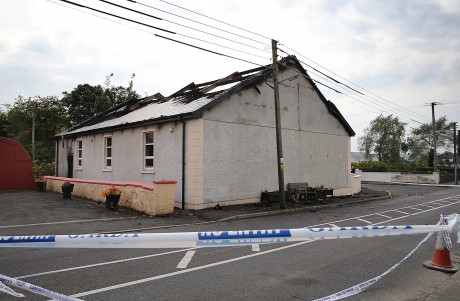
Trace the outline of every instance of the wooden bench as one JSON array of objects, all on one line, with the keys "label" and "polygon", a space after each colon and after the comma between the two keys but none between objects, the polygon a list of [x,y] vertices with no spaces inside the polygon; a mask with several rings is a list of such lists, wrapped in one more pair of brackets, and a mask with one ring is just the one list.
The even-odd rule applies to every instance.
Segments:
[{"label": "wooden bench", "polygon": [[312,198],[316,199],[317,197],[315,188],[309,187],[307,182],[304,183],[288,183],[287,185],[287,189],[288,193],[294,201],[299,202],[302,197],[303,197],[305,201]]}]

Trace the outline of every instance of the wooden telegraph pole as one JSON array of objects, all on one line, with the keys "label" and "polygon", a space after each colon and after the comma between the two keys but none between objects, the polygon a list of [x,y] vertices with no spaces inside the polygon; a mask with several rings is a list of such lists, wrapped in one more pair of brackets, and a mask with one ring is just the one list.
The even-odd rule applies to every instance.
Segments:
[{"label": "wooden telegraph pole", "polygon": [[282,143],[281,127],[280,108],[278,77],[277,51],[277,41],[272,40],[272,47],[273,69],[274,89],[275,107],[276,129],[277,151],[278,174],[279,190],[279,194],[280,208],[285,210],[286,206],[285,201],[284,176],[283,156]]},{"label": "wooden telegraph pole", "polygon": [[457,132],[456,125],[457,127],[457,122],[455,122],[453,123],[454,131],[454,177],[455,185],[458,185],[458,181],[457,170],[458,169],[457,164],[457,153],[458,145],[457,136]]},{"label": "wooden telegraph pole", "polygon": [[437,172],[437,158],[436,151],[437,153],[436,144],[437,140],[436,139],[436,130],[435,115],[434,106],[438,104],[439,103],[433,102],[431,103],[432,111],[432,118],[433,144],[433,162],[434,172]]}]

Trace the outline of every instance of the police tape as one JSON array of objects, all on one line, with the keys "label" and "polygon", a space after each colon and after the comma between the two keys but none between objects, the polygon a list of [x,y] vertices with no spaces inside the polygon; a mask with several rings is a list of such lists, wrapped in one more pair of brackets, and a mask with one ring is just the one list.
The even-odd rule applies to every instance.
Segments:
[{"label": "police tape", "polygon": [[16,297],[26,297],[22,294],[17,293],[7,286],[2,284],[2,283],[26,290],[33,293],[41,295],[47,297],[53,298],[53,300],[68,301],[82,301],[84,300],[71,297],[55,292],[46,289],[26,282],[16,279],[0,274],[0,291],[1,291]]},{"label": "police tape", "polygon": [[449,216],[447,225],[416,225],[339,227],[260,230],[216,231],[196,232],[158,233],[91,234],[61,235],[26,236],[0,236],[0,247],[16,247],[35,248],[39,247],[48,248],[178,248],[201,247],[215,247],[283,243],[314,240],[371,237],[420,234],[444,231],[450,232],[458,231],[459,217],[456,213]]},{"label": "police tape", "polygon": [[[399,266],[404,261],[408,258],[435,232],[442,232],[445,240],[450,242],[449,232],[456,232],[460,243],[460,217],[457,213],[441,218],[441,222],[436,225],[373,226],[344,227],[261,230],[249,230],[201,232],[159,233],[97,234],[63,235],[21,236],[0,236],[0,247],[85,248],[169,248],[202,247],[237,246],[243,245],[266,244],[313,240],[375,237],[429,233],[419,245],[397,264],[384,273],[372,279],[332,295],[316,300],[320,301],[337,300],[359,293]],[[82,300],[67,296],[0,274],[0,291],[19,297],[25,296],[17,293],[2,283],[14,286],[61,301],[80,301]]]},{"label": "police tape", "polygon": [[26,297],[23,294],[17,293],[13,290],[0,282],[0,292],[3,292],[10,295],[17,297]]},{"label": "police tape", "polygon": [[[363,291],[397,268],[417,251],[421,246],[424,243],[435,233],[430,231],[426,236],[417,246],[402,259],[382,274],[371,279],[358,284],[331,295],[321,298],[312,301],[330,301],[343,299],[362,292]],[[450,241],[450,237],[448,231],[443,231],[443,236],[446,242]],[[445,225],[448,219],[442,215],[438,225]]]}]

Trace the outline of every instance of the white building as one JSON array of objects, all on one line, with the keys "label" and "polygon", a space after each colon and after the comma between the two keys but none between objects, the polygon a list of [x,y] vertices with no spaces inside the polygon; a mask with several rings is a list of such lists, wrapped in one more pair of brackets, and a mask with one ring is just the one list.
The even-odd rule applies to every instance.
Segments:
[{"label": "white building", "polygon": [[[273,79],[273,71],[271,65],[233,74],[219,80],[197,85],[193,83],[165,98],[159,94],[141,99],[126,102],[59,135],[57,145],[58,176],[91,179],[150,183],[154,180],[168,179],[177,180],[175,201],[177,207],[197,209],[222,205],[259,202],[262,190],[278,190]],[[291,56],[279,61],[280,102],[284,159],[285,182],[308,182],[310,186],[322,185],[335,188],[334,195],[357,193],[352,188],[350,137],[356,135],[333,103],[325,99],[296,58]]]}]

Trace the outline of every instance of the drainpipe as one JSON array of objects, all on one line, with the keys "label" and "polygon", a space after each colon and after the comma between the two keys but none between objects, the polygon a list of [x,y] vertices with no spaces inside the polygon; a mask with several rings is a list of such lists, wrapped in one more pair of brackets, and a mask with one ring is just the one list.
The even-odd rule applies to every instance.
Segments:
[{"label": "drainpipe", "polygon": [[186,123],[181,116],[180,120],[182,123],[182,181],[181,179],[182,185],[182,210],[186,209],[185,208],[185,168],[186,160],[185,162],[186,157],[185,155],[186,149],[185,145],[186,141]]},{"label": "drainpipe", "polygon": [[59,170],[59,140],[56,140],[55,159],[55,175],[58,176]]}]

